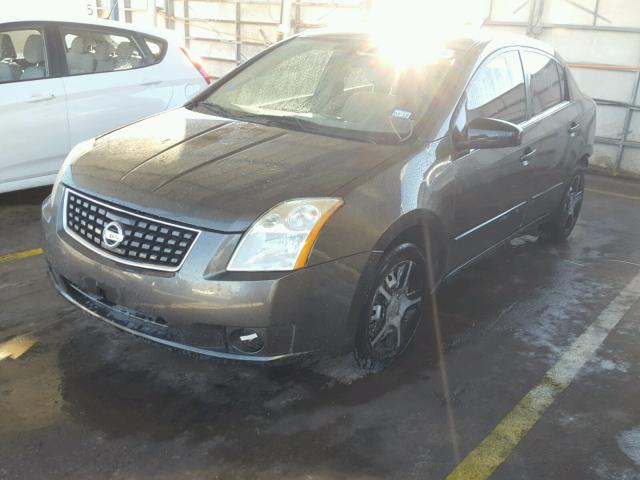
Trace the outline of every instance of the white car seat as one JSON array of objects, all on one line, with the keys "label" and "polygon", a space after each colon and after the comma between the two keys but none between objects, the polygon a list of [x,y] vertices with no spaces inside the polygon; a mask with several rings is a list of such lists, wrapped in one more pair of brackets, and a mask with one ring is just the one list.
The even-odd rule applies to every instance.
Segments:
[{"label": "white car seat", "polygon": [[0,34],[0,82],[4,82],[16,80],[20,77],[21,69],[20,65],[15,62],[17,56],[11,37],[7,34]]},{"label": "white car seat", "polygon": [[115,59],[110,55],[114,52],[114,48],[109,44],[105,42],[96,43],[95,50],[96,67],[95,72],[107,72],[112,71],[116,68]]},{"label": "white car seat", "polygon": [[72,42],[69,51],[66,55],[69,72],[72,75],[93,73],[95,71],[96,63],[93,54],[88,52],[89,42],[82,37],[76,37]]},{"label": "white car seat", "polygon": [[45,57],[43,40],[41,34],[33,34],[28,37],[24,46],[24,59],[31,65],[25,68],[21,76],[21,80],[45,78],[46,74],[46,68],[44,62]]},{"label": "white car seat", "polygon": [[141,59],[132,56],[137,52],[135,47],[129,42],[123,42],[118,45],[116,52],[116,70],[136,68],[141,66]]},{"label": "white car seat", "polygon": [[14,72],[12,68],[11,69],[11,65],[6,62],[2,61],[0,61],[0,82],[7,82],[15,80]]}]

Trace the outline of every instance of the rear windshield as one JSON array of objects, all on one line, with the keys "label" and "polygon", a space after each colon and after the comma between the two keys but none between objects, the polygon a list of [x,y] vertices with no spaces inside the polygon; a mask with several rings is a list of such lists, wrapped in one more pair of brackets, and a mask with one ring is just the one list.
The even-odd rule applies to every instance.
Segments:
[{"label": "rear windshield", "polygon": [[266,123],[281,127],[377,143],[398,143],[408,139],[442,84],[453,60],[448,51],[424,65],[399,67],[384,58],[373,44],[365,38],[323,38],[296,38],[282,44],[222,84],[207,98],[196,106],[198,111],[258,123]]}]

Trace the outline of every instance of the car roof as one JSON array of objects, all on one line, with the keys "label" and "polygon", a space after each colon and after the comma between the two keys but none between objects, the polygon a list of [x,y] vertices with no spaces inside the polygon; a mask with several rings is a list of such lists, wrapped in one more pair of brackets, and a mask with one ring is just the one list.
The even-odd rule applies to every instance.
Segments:
[{"label": "car roof", "polygon": [[57,17],[49,15],[41,17],[36,16],[17,15],[12,16],[3,17],[0,26],[5,24],[12,23],[26,22],[43,23],[49,22],[54,23],[76,24],[105,27],[128,30],[158,37],[168,40],[173,40],[173,32],[150,27],[142,27],[128,23],[99,18],[83,17]]}]

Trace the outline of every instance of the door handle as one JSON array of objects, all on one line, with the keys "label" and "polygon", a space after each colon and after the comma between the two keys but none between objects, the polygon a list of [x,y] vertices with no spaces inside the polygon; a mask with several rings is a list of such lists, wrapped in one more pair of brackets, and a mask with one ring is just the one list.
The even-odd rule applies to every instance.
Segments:
[{"label": "door handle", "polygon": [[32,96],[29,100],[25,100],[25,103],[38,103],[48,101],[55,99],[55,96],[56,95],[52,94],[47,96],[43,95],[37,95]]},{"label": "door handle", "polygon": [[526,148],[525,152],[521,157],[521,162],[522,162],[524,166],[528,166],[530,160],[536,155],[537,149]]},{"label": "door handle", "polygon": [[569,124],[568,133],[572,136],[576,136],[574,135],[578,132],[580,125],[580,124],[576,122],[571,122],[570,126]]},{"label": "door handle", "polygon": [[139,84],[142,86],[154,86],[159,84],[162,83],[162,80],[158,80],[156,81],[152,81],[146,82]]}]

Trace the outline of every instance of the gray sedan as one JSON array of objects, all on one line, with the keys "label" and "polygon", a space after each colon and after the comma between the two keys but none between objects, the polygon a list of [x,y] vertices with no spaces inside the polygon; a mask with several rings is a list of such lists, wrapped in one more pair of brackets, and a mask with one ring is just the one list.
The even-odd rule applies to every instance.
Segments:
[{"label": "gray sedan", "polygon": [[170,346],[216,357],[265,362],[321,351],[340,352],[353,350],[363,366],[384,366],[404,351],[429,308],[433,293],[442,281],[518,234],[532,232],[554,242],[565,241],[576,224],[584,190],[584,171],[593,148],[596,104],[582,94],[559,56],[547,45],[523,36],[505,40],[464,38],[446,43],[438,52],[409,64],[395,65],[366,33],[316,33],[300,35],[271,47],[220,80],[183,108],[160,114],[76,146],[68,156],[42,212],[47,256],[55,286],[65,298],[90,314],[125,331]]}]

